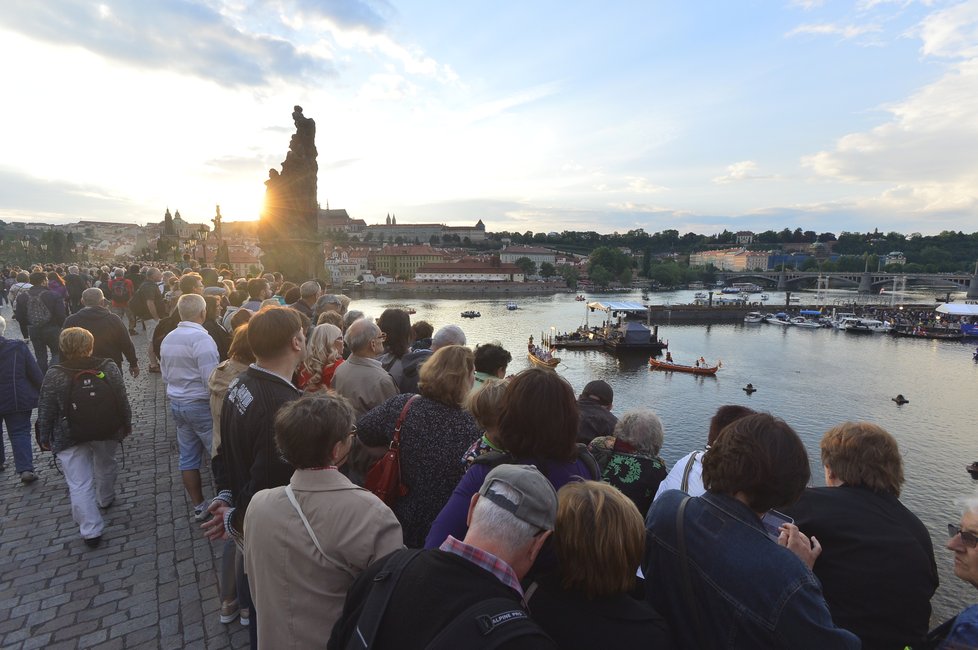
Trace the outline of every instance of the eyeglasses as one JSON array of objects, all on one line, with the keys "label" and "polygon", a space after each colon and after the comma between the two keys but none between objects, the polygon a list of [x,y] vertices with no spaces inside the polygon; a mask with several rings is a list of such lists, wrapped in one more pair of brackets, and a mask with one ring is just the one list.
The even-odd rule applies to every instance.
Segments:
[{"label": "eyeglasses", "polygon": [[962,541],[967,547],[972,548],[978,547],[978,535],[964,530],[954,524],[948,524],[948,530],[949,538],[953,538],[958,535],[960,535]]},{"label": "eyeglasses", "polygon": [[385,341],[387,340],[387,335],[385,332],[381,332],[374,340]]}]

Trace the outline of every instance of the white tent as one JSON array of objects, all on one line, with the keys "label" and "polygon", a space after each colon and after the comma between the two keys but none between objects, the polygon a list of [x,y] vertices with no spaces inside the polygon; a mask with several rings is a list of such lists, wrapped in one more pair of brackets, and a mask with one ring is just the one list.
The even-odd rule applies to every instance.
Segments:
[{"label": "white tent", "polygon": [[978,316],[978,304],[970,303],[944,303],[937,307],[935,311],[946,314],[961,316]]}]

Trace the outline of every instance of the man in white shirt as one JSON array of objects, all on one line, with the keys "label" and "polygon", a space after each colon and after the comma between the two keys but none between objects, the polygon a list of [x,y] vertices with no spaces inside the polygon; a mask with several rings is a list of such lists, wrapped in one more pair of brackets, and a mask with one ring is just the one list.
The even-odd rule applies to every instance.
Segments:
[{"label": "man in white shirt", "polygon": [[206,304],[203,297],[197,294],[184,294],[178,299],[177,310],[181,320],[177,327],[164,338],[161,345],[161,366],[173,417],[176,425],[180,467],[184,486],[194,506],[193,518],[197,521],[204,521],[209,515],[202,491],[200,473],[201,457],[210,457],[213,425],[209,404],[208,378],[219,362],[217,346],[202,324],[205,320]]}]

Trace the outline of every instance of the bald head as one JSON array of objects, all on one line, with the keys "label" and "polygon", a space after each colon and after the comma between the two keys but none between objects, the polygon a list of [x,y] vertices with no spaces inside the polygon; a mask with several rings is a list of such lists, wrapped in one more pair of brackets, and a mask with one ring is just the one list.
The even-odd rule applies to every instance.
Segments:
[{"label": "bald head", "polygon": [[363,318],[352,323],[347,330],[345,335],[345,339],[351,350],[355,355],[372,357],[375,355],[371,349],[372,340],[380,335],[380,328],[370,319]]},{"label": "bald head", "polygon": [[81,296],[81,303],[86,307],[93,307],[102,305],[104,301],[104,296],[100,288],[89,288],[84,290]]}]

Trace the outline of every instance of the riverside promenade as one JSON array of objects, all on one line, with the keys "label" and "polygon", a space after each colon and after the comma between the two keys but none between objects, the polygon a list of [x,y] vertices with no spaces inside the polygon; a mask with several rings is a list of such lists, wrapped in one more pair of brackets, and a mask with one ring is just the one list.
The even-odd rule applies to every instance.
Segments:
[{"label": "riverside promenade", "polygon": [[[220,625],[214,562],[222,544],[210,544],[201,535],[177,468],[176,436],[161,375],[148,373],[146,360],[147,334],[141,330],[134,338],[142,373],[135,380],[124,371],[133,412],[133,433],[124,443],[114,504],[105,513],[106,524],[100,548],[86,548],[72,519],[65,479],[51,463],[52,454],[33,448],[38,481],[24,486],[14,470],[9,440],[3,435],[8,468],[0,474],[0,649],[41,648],[247,648],[248,632],[238,623]],[[9,306],[0,313],[7,321],[6,337],[20,338],[19,326],[11,320]],[[208,468],[202,471],[205,495],[213,495]]]}]

